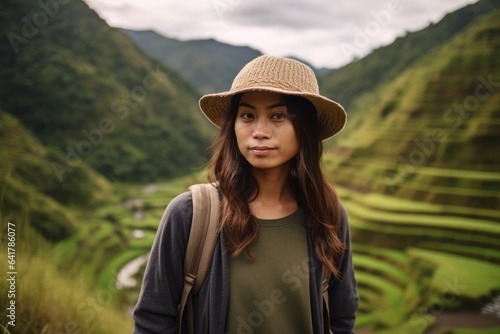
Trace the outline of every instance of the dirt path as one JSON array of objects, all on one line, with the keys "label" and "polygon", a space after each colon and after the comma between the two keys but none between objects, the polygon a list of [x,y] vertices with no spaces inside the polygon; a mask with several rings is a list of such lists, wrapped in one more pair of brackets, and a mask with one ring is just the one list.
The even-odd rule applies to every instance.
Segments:
[{"label": "dirt path", "polygon": [[[479,313],[467,312],[448,312],[436,316],[437,322],[435,326],[425,332],[425,334],[440,334],[444,329],[451,328],[470,328],[477,329],[496,328],[496,327],[500,328],[500,318],[489,315],[483,315]],[[370,334],[373,332],[368,328],[361,328],[356,330],[356,334]]]},{"label": "dirt path", "polygon": [[479,313],[467,312],[448,312],[436,316],[437,320],[436,326],[428,330],[425,334],[437,334],[441,333],[444,329],[449,328],[467,328],[482,329],[500,327],[500,318],[488,315],[483,315]]}]

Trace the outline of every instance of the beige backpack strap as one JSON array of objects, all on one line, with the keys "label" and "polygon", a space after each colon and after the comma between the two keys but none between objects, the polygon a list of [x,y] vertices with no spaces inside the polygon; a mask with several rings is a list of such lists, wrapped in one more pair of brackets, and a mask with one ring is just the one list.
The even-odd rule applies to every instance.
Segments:
[{"label": "beige backpack strap", "polygon": [[329,299],[329,295],[328,291],[331,274],[330,270],[324,265],[322,267],[322,289],[324,305],[323,315],[324,323],[324,332],[327,333],[332,333],[330,327],[330,320]]},{"label": "beige backpack strap", "polygon": [[191,192],[193,200],[193,216],[191,229],[187,245],[184,266],[184,287],[179,308],[179,334],[182,332],[182,320],[186,304],[189,304],[188,309],[188,322],[189,332],[193,334],[193,313],[192,308],[191,295],[198,293],[206,277],[211,266],[213,254],[217,240],[218,232],[217,234],[220,206],[219,192],[213,184],[196,184],[188,188]]}]

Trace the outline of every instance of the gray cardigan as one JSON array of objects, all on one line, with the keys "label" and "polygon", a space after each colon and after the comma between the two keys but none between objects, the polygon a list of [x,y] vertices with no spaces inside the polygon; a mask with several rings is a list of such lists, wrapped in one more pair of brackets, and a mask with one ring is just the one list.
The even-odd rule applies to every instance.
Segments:
[{"label": "gray cardigan", "polygon": [[[177,333],[178,308],[183,288],[183,266],[186,247],[191,225],[192,213],[192,196],[187,192],[175,197],[168,206],[161,220],[147,265],[139,298],[133,313],[135,323],[134,334],[162,333]],[[214,253],[212,267],[198,295],[193,297],[195,333],[224,334],[229,295],[229,269],[228,256],[224,249],[224,236],[221,232]],[[331,278],[329,286],[330,321],[332,330],[335,334],[354,333],[355,314],[359,301],[354,273],[347,215],[343,208],[342,232],[340,237],[347,247],[339,267],[342,275],[342,280]],[[324,333],[323,316],[323,301],[321,287],[321,263],[315,259],[312,243],[311,233],[308,233],[308,247],[311,261],[310,280],[311,306],[314,333]],[[187,324],[184,318],[183,332],[187,333]]]}]

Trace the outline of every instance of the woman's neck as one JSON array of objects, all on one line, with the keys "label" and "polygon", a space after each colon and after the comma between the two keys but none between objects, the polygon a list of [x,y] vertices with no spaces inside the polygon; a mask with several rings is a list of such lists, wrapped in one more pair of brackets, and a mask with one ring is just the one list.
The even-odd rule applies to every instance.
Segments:
[{"label": "woman's neck", "polygon": [[259,193],[255,199],[249,203],[252,214],[257,218],[268,219],[278,219],[289,215],[296,211],[298,208],[297,200],[290,184],[289,173],[273,173],[273,171],[256,171],[254,175],[259,187]]}]

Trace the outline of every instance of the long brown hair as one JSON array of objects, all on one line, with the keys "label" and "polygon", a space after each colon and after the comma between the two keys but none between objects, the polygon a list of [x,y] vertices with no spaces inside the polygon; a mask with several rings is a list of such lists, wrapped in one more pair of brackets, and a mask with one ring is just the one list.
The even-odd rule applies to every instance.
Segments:
[{"label": "long brown hair", "polygon": [[[299,205],[306,210],[308,219],[305,223],[307,228],[311,229],[316,257],[337,277],[341,276],[337,268],[345,246],[339,238],[342,211],[338,197],[334,189],[321,170],[322,143],[319,137],[318,125],[315,107],[306,99],[298,96],[284,95],[286,104],[290,114],[296,114],[293,122],[299,141],[299,152],[293,160],[290,176],[290,181]],[[259,189],[257,182],[250,170],[250,166],[239,151],[234,128],[241,93],[233,97],[224,122],[214,142],[209,174],[210,182],[218,182],[224,197],[222,201],[220,229],[224,231],[226,249],[234,256],[239,256],[244,250],[249,251],[251,245],[257,240],[259,232],[259,225],[251,213],[249,203],[257,196]]]}]

